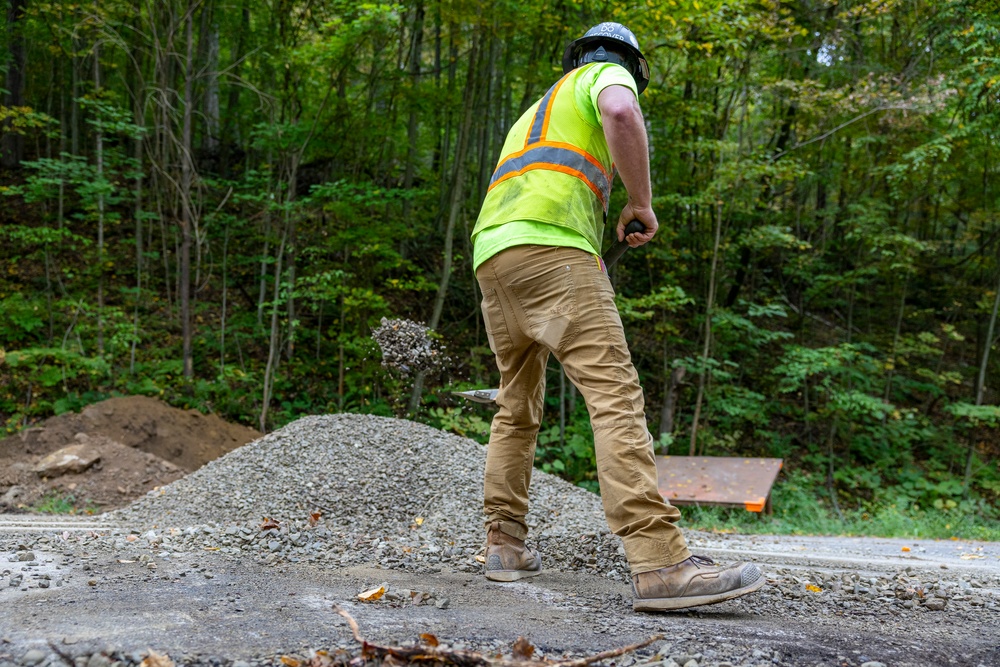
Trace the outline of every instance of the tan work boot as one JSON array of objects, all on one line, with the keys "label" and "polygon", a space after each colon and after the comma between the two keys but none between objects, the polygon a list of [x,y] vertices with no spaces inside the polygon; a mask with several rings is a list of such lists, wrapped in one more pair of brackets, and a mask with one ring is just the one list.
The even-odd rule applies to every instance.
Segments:
[{"label": "tan work boot", "polygon": [[493,522],[488,528],[485,558],[485,575],[488,580],[508,582],[541,574],[541,558],[537,551],[529,551],[526,547],[524,542],[506,534],[501,531],[498,522]]},{"label": "tan work boot", "polygon": [[757,565],[745,563],[724,567],[717,566],[709,557],[692,556],[677,564],[632,576],[634,596],[633,609],[637,611],[651,611],[674,610],[715,603],[741,596],[759,589],[764,585],[765,580]]}]

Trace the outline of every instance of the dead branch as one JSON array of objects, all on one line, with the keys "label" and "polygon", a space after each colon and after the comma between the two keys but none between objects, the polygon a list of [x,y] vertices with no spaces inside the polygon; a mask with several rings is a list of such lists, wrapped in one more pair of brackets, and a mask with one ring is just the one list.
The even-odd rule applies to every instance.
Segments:
[{"label": "dead branch", "polygon": [[[435,645],[417,645],[409,647],[384,646],[367,641],[361,635],[357,622],[344,610],[335,604],[332,609],[347,620],[356,641],[362,645],[362,655],[366,658],[390,658],[407,662],[437,662],[460,667],[587,667],[596,663],[632,652],[663,639],[663,635],[654,635],[641,642],[577,659],[563,660],[536,659],[515,657],[510,659],[499,656],[491,657],[472,651],[451,649]],[[519,638],[515,645],[514,656],[530,656],[533,649],[523,638]]]}]

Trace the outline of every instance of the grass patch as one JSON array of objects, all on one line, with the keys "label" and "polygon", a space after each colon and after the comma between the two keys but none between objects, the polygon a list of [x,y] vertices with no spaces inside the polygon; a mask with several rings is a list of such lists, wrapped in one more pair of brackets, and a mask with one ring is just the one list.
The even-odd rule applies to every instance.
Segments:
[{"label": "grass patch", "polygon": [[857,510],[843,512],[843,519],[820,506],[808,513],[798,514],[784,511],[776,503],[774,515],[749,512],[741,508],[701,507],[687,506],[681,508],[685,526],[708,532],[731,532],[743,534],[808,535],[834,535],[888,537],[918,539],[963,539],[987,541],[1000,541],[1000,521],[953,511],[943,512],[914,509],[904,510],[891,506],[869,511]]},{"label": "grass patch", "polygon": [[32,510],[36,512],[48,514],[76,514],[81,513],[90,514],[94,514],[96,509],[91,503],[85,502],[78,504],[76,497],[72,494],[55,491],[50,491],[33,506]]},{"label": "grass patch", "polygon": [[848,508],[842,495],[840,515],[833,508],[826,489],[806,474],[787,473],[781,481],[772,488],[773,514],[753,513],[739,507],[681,506],[684,526],[708,532],[730,532],[744,534],[864,536],[912,539],[958,539],[988,541],[1000,541],[1000,518],[993,507],[981,500],[964,500],[959,496],[954,501],[923,499],[923,505],[901,492],[901,487],[888,487],[878,500],[870,500]]}]

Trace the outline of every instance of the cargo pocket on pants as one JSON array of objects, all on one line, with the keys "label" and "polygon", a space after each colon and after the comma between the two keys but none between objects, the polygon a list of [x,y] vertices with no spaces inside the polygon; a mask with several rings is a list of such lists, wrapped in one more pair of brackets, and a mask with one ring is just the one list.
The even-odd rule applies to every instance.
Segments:
[{"label": "cargo pocket on pants", "polygon": [[481,305],[489,346],[495,355],[509,349],[512,343],[497,291],[492,288],[484,288]]}]

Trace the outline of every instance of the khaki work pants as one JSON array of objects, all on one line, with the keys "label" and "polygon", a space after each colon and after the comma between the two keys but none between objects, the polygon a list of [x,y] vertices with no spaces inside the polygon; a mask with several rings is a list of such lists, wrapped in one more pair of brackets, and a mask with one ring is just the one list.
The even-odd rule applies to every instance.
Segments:
[{"label": "khaki work pants", "polygon": [[480,265],[476,275],[483,293],[482,309],[490,344],[502,377],[487,455],[484,490],[487,524],[499,520],[501,531],[523,541],[527,535],[528,493],[538,431],[542,419],[546,364],[551,351],[586,401],[594,436],[598,476],[603,506],[610,529],[622,538],[632,575],[681,562],[691,556],[677,522],[681,512],[662,499],[657,486],[652,440],[646,425],[642,390],[631,359],[610,281],[595,256],[574,248],[523,245],[504,250]]}]

